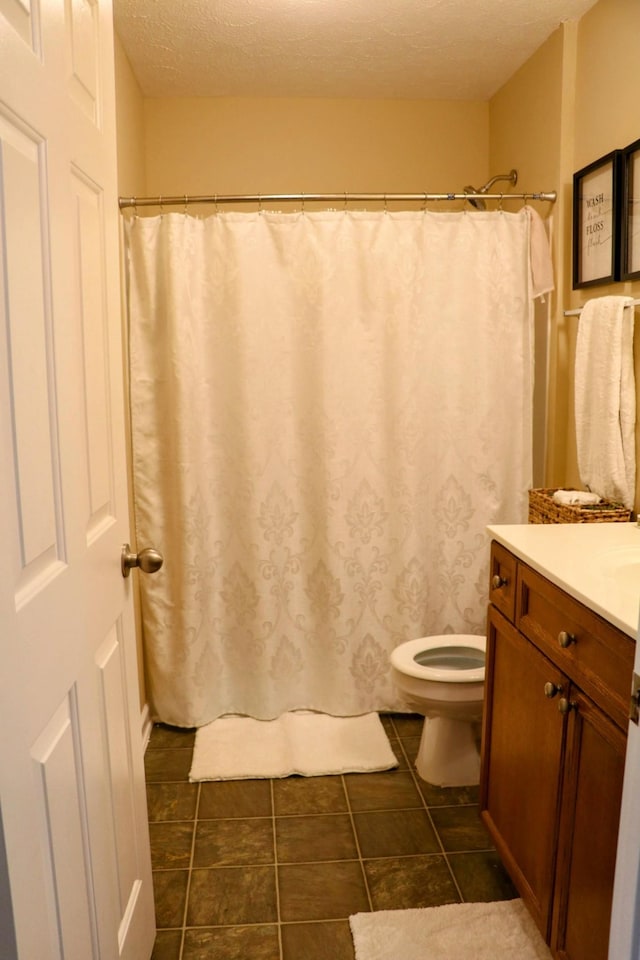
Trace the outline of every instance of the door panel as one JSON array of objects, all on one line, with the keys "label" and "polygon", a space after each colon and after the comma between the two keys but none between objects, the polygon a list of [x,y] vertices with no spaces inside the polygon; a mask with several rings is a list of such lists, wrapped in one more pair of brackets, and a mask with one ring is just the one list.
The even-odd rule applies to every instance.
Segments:
[{"label": "door panel", "polygon": [[[46,199],[43,190],[45,172],[43,141],[24,123],[4,111],[0,116],[0,153],[2,166],[1,197],[4,229],[0,241],[2,295],[5,306],[5,331],[9,382],[12,396],[7,397],[13,468],[12,484],[16,513],[14,560],[16,564],[15,599],[18,608],[59,571],[63,552],[58,536],[62,528],[60,486],[54,459],[58,457],[56,422],[56,399],[51,380],[54,367],[50,288],[46,268],[49,257],[46,223]],[[29,338],[23,336],[24,325],[29,327]]]},{"label": "door panel", "polygon": [[139,884],[137,865],[140,853],[131,841],[136,839],[134,785],[136,780],[130,740],[126,719],[127,671],[122,640],[121,624],[112,629],[97,654],[97,666],[100,672],[101,684],[101,707],[104,727],[107,738],[108,765],[117,851],[120,924],[124,921],[135,902]]},{"label": "door panel", "polygon": [[101,239],[104,235],[101,191],[78,171],[72,171],[72,186],[75,202],[76,241],[75,248],[75,284],[78,296],[77,313],[80,318],[83,349],[83,409],[87,439],[86,450],[87,499],[88,509],[86,536],[89,544],[99,535],[103,525],[113,521],[114,509],[111,441],[109,436],[108,409],[108,339],[106,304],[103,286],[103,252]]},{"label": "door panel", "polygon": [[94,125],[98,123],[98,102],[97,98],[98,80],[98,64],[96,36],[99,30],[98,5],[94,0],[66,0],[66,27],[70,66],[70,95]]},{"label": "door panel", "polygon": [[15,930],[1,946],[11,960],[148,960],[155,935],[143,767],[131,583],[120,575],[120,550],[129,539],[124,438],[111,6],[108,0],[52,0],[41,6],[34,0],[0,0],[0,517],[0,798],[4,845],[0,844],[0,890],[9,888],[12,909],[0,908],[4,928],[11,919]]},{"label": "door panel", "polygon": [[60,941],[65,946],[65,956],[79,959],[97,956],[95,920],[92,908],[92,891],[85,854],[89,836],[86,807],[83,797],[83,774],[79,743],[80,728],[75,691],[72,691],[55,713],[32,747],[31,753],[37,780],[41,815],[39,827],[42,848],[47,867],[46,874],[47,894],[54,907]]},{"label": "door panel", "polygon": [[35,53],[39,49],[38,22],[39,3],[34,0],[0,0],[0,13],[25,45],[30,46]]}]

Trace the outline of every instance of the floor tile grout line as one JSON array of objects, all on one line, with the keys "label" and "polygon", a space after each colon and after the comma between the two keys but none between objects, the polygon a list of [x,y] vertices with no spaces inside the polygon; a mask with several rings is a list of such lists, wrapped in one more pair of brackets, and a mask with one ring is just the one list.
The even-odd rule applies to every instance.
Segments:
[{"label": "floor tile grout line", "polygon": [[341,775],[342,784],[355,843],[358,855],[358,859],[365,888],[370,911],[374,912],[373,899],[371,893],[363,858],[360,843],[355,824],[355,820],[347,787],[345,776]]},{"label": "floor tile grout line", "polygon": [[450,864],[442,839],[431,814],[429,805],[420,788],[418,781],[418,775],[417,770],[409,758],[403,743],[400,740],[401,748],[407,760],[414,783],[417,790],[422,799],[423,805],[437,840],[444,861],[460,902],[464,902],[464,898],[461,890]]},{"label": "floor tile grout line", "polygon": [[270,794],[273,842],[274,864],[275,894],[276,896],[276,916],[279,956],[281,960],[283,960],[282,922],[281,917],[280,886],[280,878],[277,839],[277,827],[274,780],[270,778]]},{"label": "floor tile grout line", "polygon": [[189,901],[194,860],[196,841],[199,809],[201,794],[201,783],[198,783],[196,801],[193,824],[193,833],[192,837],[190,858],[187,879],[183,917],[181,941],[178,960],[182,960],[185,946]]},{"label": "floor tile grout line", "polygon": [[[478,848],[448,849],[441,844],[438,851],[422,851],[407,853],[379,854],[365,856],[358,852],[354,856],[346,857],[333,857],[278,861],[278,863],[261,861],[249,862],[241,861],[232,863],[199,867],[203,871],[234,871],[240,868],[253,869],[274,866],[292,867],[347,863],[393,860],[398,859],[409,860],[432,856],[467,856],[475,854],[495,853],[493,848]],[[154,869],[154,873],[170,873],[178,871],[190,872],[192,868],[188,867],[165,867]]]}]

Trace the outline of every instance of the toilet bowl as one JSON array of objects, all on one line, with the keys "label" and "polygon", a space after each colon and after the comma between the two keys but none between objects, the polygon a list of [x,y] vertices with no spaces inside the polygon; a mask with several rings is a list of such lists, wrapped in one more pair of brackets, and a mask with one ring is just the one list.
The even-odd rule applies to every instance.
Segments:
[{"label": "toilet bowl", "polygon": [[396,647],[390,655],[393,678],[409,707],[425,717],[416,763],[417,772],[422,779],[437,786],[461,786],[477,784],[479,780],[480,760],[478,745],[484,693],[486,638],[472,635],[440,635],[410,640]]}]

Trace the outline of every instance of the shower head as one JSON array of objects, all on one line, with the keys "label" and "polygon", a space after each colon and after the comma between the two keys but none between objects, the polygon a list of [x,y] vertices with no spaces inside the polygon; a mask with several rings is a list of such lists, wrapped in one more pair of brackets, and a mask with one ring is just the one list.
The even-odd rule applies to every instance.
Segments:
[{"label": "shower head", "polygon": [[[476,197],[472,197],[467,200],[474,208],[481,210],[486,210],[486,204],[483,200]],[[481,193],[486,191],[478,190],[472,186],[469,185],[464,187],[463,192],[466,194],[474,194]]]},{"label": "shower head", "polygon": [[[512,169],[509,174],[493,176],[483,187],[477,189],[472,186],[466,186],[462,189],[464,193],[479,194],[483,194],[487,193],[494,183],[501,181],[508,181],[515,186],[518,177],[517,170]],[[486,203],[480,198],[469,198],[468,202],[477,209],[482,210],[486,210]]]}]

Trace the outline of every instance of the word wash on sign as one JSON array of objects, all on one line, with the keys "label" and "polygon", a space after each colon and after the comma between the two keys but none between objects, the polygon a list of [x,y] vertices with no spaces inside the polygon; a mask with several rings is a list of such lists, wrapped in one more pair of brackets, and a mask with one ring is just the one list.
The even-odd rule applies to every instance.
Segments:
[{"label": "word wash on sign", "polygon": [[585,231],[587,238],[587,244],[588,248],[601,244],[606,238],[603,232],[606,227],[603,206],[605,202],[605,196],[603,192],[599,194],[586,198],[585,202],[587,211]]}]

